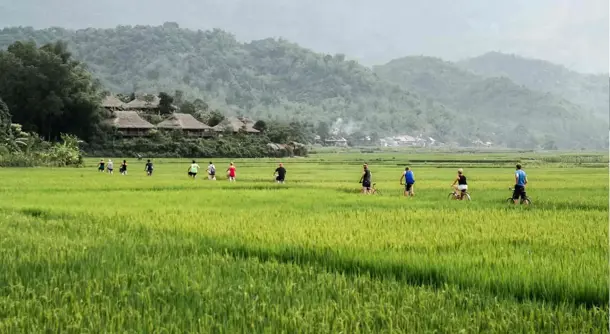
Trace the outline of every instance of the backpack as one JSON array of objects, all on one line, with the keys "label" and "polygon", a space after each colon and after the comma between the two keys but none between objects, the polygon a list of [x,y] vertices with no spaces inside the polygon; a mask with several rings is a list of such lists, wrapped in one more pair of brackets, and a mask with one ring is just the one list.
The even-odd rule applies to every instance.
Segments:
[{"label": "backpack", "polygon": [[215,167],[213,166],[210,167],[210,172],[211,174],[215,174]]}]

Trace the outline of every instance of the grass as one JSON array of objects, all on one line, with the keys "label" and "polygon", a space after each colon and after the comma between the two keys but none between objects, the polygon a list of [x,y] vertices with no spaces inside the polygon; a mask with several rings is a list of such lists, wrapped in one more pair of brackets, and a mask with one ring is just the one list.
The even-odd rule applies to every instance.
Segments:
[{"label": "grass", "polygon": [[[347,333],[422,332],[520,332],[587,333],[608,332],[608,165],[592,158],[585,167],[573,156],[460,155],[410,154],[408,159],[394,152],[369,155],[325,153],[305,159],[286,159],[287,183],[281,186],[271,182],[276,160],[267,159],[237,160],[238,182],[193,180],[186,178],[187,160],[155,160],[155,175],[146,178],[142,162],[131,161],[129,176],[97,174],[93,158],[84,169],[0,169],[0,250],[0,332],[168,332],[248,332],[342,332]],[[522,160],[531,183],[527,191],[534,201],[533,207],[507,206],[513,171],[508,160]],[[472,203],[446,200],[455,171],[452,165],[466,165]],[[361,159],[369,161],[381,196],[362,196],[357,193]],[[412,166],[416,175],[415,199],[404,198],[398,181],[405,162]],[[229,160],[214,161],[220,175]]]}]

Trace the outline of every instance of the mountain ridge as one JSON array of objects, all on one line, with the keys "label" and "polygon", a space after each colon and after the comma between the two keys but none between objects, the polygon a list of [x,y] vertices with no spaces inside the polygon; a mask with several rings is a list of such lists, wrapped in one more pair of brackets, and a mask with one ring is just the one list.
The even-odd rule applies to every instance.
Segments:
[{"label": "mountain ridge", "polygon": [[[122,93],[182,90],[188,98],[203,98],[213,107],[232,113],[267,119],[286,118],[328,123],[340,118],[359,124],[360,130],[366,133],[395,133],[418,132],[448,141],[457,141],[467,144],[474,138],[488,138],[499,144],[534,146],[553,138],[578,140],[561,142],[566,148],[589,147],[600,144],[594,137],[564,126],[562,132],[529,128],[523,124],[515,124],[515,128],[505,129],[500,122],[491,122],[476,115],[459,112],[429,96],[422,96],[380,77],[371,69],[338,54],[333,56],[315,52],[283,39],[266,39],[243,43],[238,42],[233,35],[219,29],[208,31],[181,29],[177,24],[167,23],[162,26],[122,26],[112,29],[85,29],[76,31],[59,28],[40,30],[25,28],[6,28],[0,31],[0,47],[4,48],[15,40],[34,40],[40,44],[60,39],[66,40],[76,58],[86,63],[109,90]],[[516,129],[525,130],[529,143],[511,143],[511,132]],[[589,121],[576,119],[578,125]],[[548,111],[563,113],[561,108]]]}]

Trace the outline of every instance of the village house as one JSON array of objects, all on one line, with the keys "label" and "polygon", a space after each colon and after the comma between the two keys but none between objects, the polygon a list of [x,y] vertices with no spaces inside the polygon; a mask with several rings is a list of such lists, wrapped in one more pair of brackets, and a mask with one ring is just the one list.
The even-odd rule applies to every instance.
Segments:
[{"label": "village house", "polygon": [[115,96],[111,95],[107,95],[109,96],[104,97],[102,101],[102,107],[111,112],[117,110],[123,110],[125,104],[119,99]]},{"label": "village house", "polygon": [[261,133],[253,127],[254,123],[250,120],[245,118],[230,116],[232,117],[227,117],[224,121],[212,128],[215,132],[223,132],[230,131],[236,133],[242,130],[250,134],[256,134]]},{"label": "village house", "polygon": [[157,128],[161,129],[170,130],[181,130],[185,134],[190,137],[209,137],[214,135],[213,129],[207,125],[197,120],[194,116],[190,114],[180,113],[173,113],[170,117],[158,124],[157,123]]},{"label": "village house", "polygon": [[117,129],[120,134],[127,137],[135,137],[146,136],[154,126],[139,116],[139,114],[135,111],[116,110],[112,112],[112,118],[108,121],[110,125]]},{"label": "village house", "polygon": [[342,137],[330,137],[332,138],[325,139],[325,145],[330,146],[343,147],[347,147],[348,145],[348,143],[346,139]]}]

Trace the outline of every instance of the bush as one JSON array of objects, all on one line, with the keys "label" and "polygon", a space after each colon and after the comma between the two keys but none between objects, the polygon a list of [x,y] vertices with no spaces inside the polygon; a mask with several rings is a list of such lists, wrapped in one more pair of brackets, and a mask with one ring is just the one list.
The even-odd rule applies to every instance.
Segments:
[{"label": "bush", "polygon": [[139,155],[148,157],[169,158],[189,157],[212,158],[224,157],[231,158],[247,158],[280,157],[295,155],[308,155],[305,147],[294,148],[294,152],[288,150],[276,151],[270,150],[267,144],[270,140],[264,135],[251,136],[247,135],[229,135],[221,137],[207,139],[201,138],[187,138],[177,131],[165,132],[160,131],[146,137],[136,138],[124,138],[108,141],[103,145],[93,145],[86,148],[86,154],[93,156],[134,156]]}]

